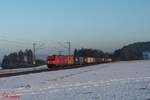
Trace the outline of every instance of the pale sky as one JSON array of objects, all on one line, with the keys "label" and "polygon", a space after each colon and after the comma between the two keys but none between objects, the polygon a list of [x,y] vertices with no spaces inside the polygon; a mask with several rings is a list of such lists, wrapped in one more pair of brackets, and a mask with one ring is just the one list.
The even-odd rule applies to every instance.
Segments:
[{"label": "pale sky", "polygon": [[[66,45],[66,41],[71,41],[72,45],[72,49],[75,48],[79,48],[83,47],[101,49],[105,51],[111,52],[116,49],[120,48],[125,45],[135,42],[142,41],[150,41],[150,0],[0,0],[0,51],[3,55],[6,52],[11,52],[19,50],[19,49],[32,48],[32,43],[37,41],[38,45],[36,46],[42,45],[43,49],[40,49],[38,52],[43,55],[50,52],[55,51],[55,49],[61,50],[65,50],[63,45]],[[62,42],[61,46],[58,42]]]}]

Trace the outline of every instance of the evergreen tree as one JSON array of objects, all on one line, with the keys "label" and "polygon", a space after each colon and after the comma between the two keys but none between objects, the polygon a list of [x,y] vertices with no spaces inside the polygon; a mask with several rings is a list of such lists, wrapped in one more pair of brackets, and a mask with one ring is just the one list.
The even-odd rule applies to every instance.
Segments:
[{"label": "evergreen tree", "polygon": [[9,63],[8,56],[5,55],[2,61],[1,67],[4,69],[8,67]]},{"label": "evergreen tree", "polygon": [[18,54],[18,59],[19,63],[24,63],[25,62],[24,59],[24,54],[21,49]]},{"label": "evergreen tree", "polygon": [[78,50],[76,48],[74,51],[74,56],[76,56],[77,58],[78,54]]},{"label": "evergreen tree", "polygon": [[33,62],[33,53],[31,49],[27,50],[27,48],[25,52],[27,58],[27,62],[28,64],[32,64]]}]

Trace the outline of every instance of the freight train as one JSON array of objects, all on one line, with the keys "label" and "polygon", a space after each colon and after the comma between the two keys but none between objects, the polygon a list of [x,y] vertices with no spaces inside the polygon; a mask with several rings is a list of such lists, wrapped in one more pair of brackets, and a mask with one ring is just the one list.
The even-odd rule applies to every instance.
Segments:
[{"label": "freight train", "polygon": [[47,64],[48,68],[58,68],[62,67],[60,68],[65,68],[70,66],[71,68],[71,66],[80,65],[82,66],[87,65],[97,64],[110,62],[113,60],[110,58],[106,58],[108,59],[104,58],[89,57],[77,57],[73,56],[61,55],[51,55],[53,56],[49,56],[47,59]]}]

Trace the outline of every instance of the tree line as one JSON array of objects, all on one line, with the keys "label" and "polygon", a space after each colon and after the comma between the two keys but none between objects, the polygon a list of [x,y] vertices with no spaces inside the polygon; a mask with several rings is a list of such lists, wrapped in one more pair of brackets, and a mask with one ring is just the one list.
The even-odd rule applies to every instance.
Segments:
[{"label": "tree line", "polygon": [[139,42],[131,44],[130,44],[126,46],[123,47],[123,48],[116,50],[113,54],[112,58],[115,60],[122,60],[126,61],[133,60],[143,60],[144,58],[143,59],[143,54],[141,54],[145,51],[150,51],[150,42]]},{"label": "tree line", "polygon": [[91,49],[84,48],[80,48],[82,49],[75,49],[74,52],[74,56],[79,57],[89,57],[102,58],[110,58],[110,54],[108,53],[104,53],[102,50],[96,49],[89,48]]},{"label": "tree line", "polygon": [[28,67],[35,66],[41,64],[45,64],[45,62],[41,60],[36,60],[36,65],[33,64],[33,53],[31,49],[27,49],[24,51],[20,50],[19,52],[10,53],[9,55],[5,55],[2,61],[1,67],[4,69],[7,68],[15,68]]}]

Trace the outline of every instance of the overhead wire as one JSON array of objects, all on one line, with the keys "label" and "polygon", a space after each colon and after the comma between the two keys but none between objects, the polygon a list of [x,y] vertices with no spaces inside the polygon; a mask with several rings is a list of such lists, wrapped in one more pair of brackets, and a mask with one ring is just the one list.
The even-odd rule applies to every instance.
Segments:
[{"label": "overhead wire", "polygon": [[[25,40],[20,38],[20,39],[13,38],[13,40],[11,39],[9,35],[0,33],[0,41],[3,42],[10,44],[13,44],[13,46],[25,48],[32,48],[34,42],[28,42],[30,41],[26,40],[28,41],[22,41]],[[51,51],[60,52],[60,51],[63,52],[67,51],[65,50],[69,48],[68,47],[62,43],[60,42],[55,43],[57,44],[62,47],[57,48],[59,47],[55,48],[57,47],[52,47],[48,46],[48,43],[39,42],[38,40],[38,43],[35,42],[37,44],[39,45],[36,47],[36,49],[37,51],[42,50],[47,48],[51,48],[50,52]],[[53,44],[54,46],[54,43]]]}]

